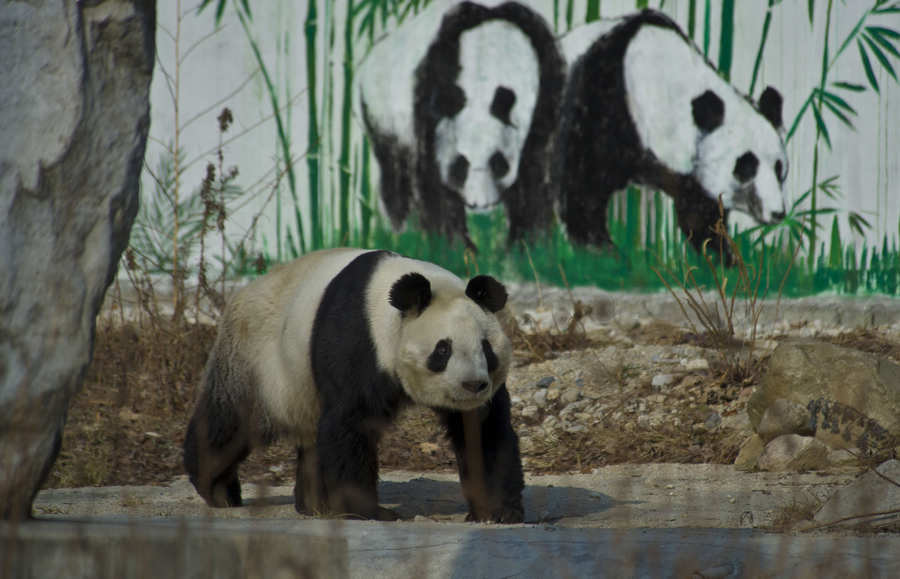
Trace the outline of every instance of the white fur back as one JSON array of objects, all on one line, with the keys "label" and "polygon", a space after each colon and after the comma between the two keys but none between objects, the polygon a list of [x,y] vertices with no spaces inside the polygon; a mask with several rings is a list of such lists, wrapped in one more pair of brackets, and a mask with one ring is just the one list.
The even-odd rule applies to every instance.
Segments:
[{"label": "white fur back", "polygon": [[364,251],[349,249],[337,249],[311,253],[279,267],[240,290],[230,301],[226,316],[234,341],[241,345],[235,349],[242,358],[251,364],[259,382],[259,397],[273,425],[296,438],[297,444],[308,445],[314,442],[319,413],[318,398],[310,363],[310,339],[317,310],[328,283],[351,261]]}]

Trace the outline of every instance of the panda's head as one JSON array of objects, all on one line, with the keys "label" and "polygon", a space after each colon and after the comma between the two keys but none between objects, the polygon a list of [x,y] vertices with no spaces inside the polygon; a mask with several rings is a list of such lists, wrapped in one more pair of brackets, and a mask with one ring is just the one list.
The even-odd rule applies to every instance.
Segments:
[{"label": "panda's head", "polygon": [[505,306],[507,295],[504,286],[491,277],[482,275],[473,278],[462,293],[459,289],[441,284],[433,289],[428,279],[419,273],[407,273],[391,286],[389,303],[400,312],[399,340],[397,344],[394,371],[404,390],[416,403],[428,406],[458,410],[471,410],[485,404],[505,382],[511,358],[511,345],[494,314]]},{"label": "panda's head", "polygon": [[500,202],[502,192],[516,182],[521,152],[529,132],[540,84],[540,74],[538,57],[528,37],[513,23],[503,20],[491,20],[461,33],[458,40],[459,73],[454,82],[446,87],[447,92],[439,96],[440,116],[434,130],[434,153],[441,182],[452,191],[456,192],[469,210],[485,210]]},{"label": "panda's head", "polygon": [[785,202],[782,188],[788,172],[788,162],[783,139],[782,116],[782,98],[776,90],[769,86],[762,94],[756,107],[741,98],[730,98],[728,107],[721,96],[712,90],[707,90],[692,100],[693,118],[700,134],[694,174],[706,192],[714,198],[721,196],[725,208],[741,211],[751,216],[759,223],[773,223],[781,220],[785,214]]}]

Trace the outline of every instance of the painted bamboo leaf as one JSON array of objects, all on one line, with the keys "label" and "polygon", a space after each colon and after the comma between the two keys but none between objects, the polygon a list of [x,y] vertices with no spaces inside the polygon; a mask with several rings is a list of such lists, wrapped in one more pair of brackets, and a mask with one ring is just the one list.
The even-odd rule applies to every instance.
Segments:
[{"label": "painted bamboo leaf", "polygon": [[880,94],[880,89],[867,53],[861,41],[857,38],[857,44],[867,79],[875,92]]},{"label": "painted bamboo leaf", "polygon": [[896,82],[897,80],[897,75],[884,52],[879,47],[868,35],[863,35],[863,38],[875,55],[877,59]]},{"label": "painted bamboo leaf", "polygon": [[711,11],[710,0],[705,0],[703,31],[703,51],[704,57],[708,57],[709,52],[711,29]]},{"label": "painted bamboo leaf", "polygon": [[841,98],[826,91],[819,91],[822,96],[822,104],[832,112],[835,116],[849,127],[854,129],[854,127],[851,121],[844,112],[845,111],[856,116],[857,112]]},{"label": "painted bamboo leaf", "polygon": [[892,54],[896,58],[900,58],[900,54],[887,37],[886,32],[890,32],[896,34],[894,31],[884,28],[876,27],[869,27],[866,29],[872,39],[873,39],[886,50]]},{"label": "painted bamboo leaf", "polygon": [[730,80],[730,76],[733,57],[734,17],[734,0],[723,0],[722,7],[720,34],[720,41],[718,59],[718,69],[721,76],[726,80]]},{"label": "painted bamboo leaf", "polygon": [[842,264],[843,248],[842,249],[838,219],[836,215],[832,219],[832,224],[829,255],[828,262],[829,267],[836,270],[841,268]]},{"label": "painted bamboo leaf", "polygon": [[[308,148],[307,163],[309,190],[308,194],[311,237],[311,247],[316,248],[320,247],[321,239],[321,229],[319,223],[319,194],[320,140],[318,128],[318,110],[316,93],[317,79],[317,71],[316,54],[318,22],[317,5],[317,0],[309,0],[305,22],[306,58],[306,65],[308,93]],[[304,242],[301,234],[301,252],[305,253]]]},{"label": "painted bamboo leaf", "polygon": [[347,0],[347,13],[344,31],[343,86],[343,98],[341,114],[341,139],[339,163],[339,238],[350,234],[349,214],[351,193],[350,182],[350,152],[352,135],[351,134],[351,115],[354,71],[353,66],[353,0]]},{"label": "painted bamboo leaf", "polygon": [[857,233],[861,236],[865,236],[865,230],[871,229],[871,223],[860,214],[857,212],[851,211],[848,215],[848,222],[851,230]]},{"label": "painted bamboo leaf", "polygon": [[696,0],[689,0],[688,9],[688,37],[692,40],[694,40],[696,24]]},{"label": "painted bamboo leaf", "polygon": [[600,17],[600,0],[587,0],[585,22],[589,23],[599,19]]},{"label": "painted bamboo leaf", "polygon": [[882,8],[878,8],[873,11],[874,14],[896,14],[900,13],[900,4],[896,4]]},{"label": "painted bamboo leaf", "polygon": [[831,142],[828,130],[820,111],[817,105],[813,104],[812,109],[816,123],[817,127],[825,141],[829,149],[831,149]]},{"label": "painted bamboo leaf", "polygon": [[836,87],[854,92],[863,92],[866,90],[865,86],[859,84],[842,81],[836,81],[831,84]]},{"label": "painted bamboo leaf", "polygon": [[767,40],[772,18],[772,12],[775,0],[768,0],[768,4],[762,30],[761,37],[754,63],[751,79],[750,87],[748,93],[752,97],[756,84],[764,50]]}]

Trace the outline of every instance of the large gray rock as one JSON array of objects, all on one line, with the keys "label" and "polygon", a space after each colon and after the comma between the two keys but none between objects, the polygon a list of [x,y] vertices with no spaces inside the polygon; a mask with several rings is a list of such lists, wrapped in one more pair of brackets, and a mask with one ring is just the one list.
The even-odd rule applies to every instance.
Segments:
[{"label": "large gray rock", "polygon": [[796,434],[786,434],[777,437],[767,444],[757,461],[757,468],[766,471],[783,471],[794,470],[801,471],[822,469],[829,466],[828,457],[828,447],[823,443],[812,437],[801,436]]},{"label": "large gray rock", "polygon": [[834,493],[822,506],[813,518],[816,525],[869,526],[876,528],[881,527],[895,527],[900,521],[900,464],[899,460],[890,460],[878,466],[876,471],[869,471],[850,484]]},{"label": "large gray rock", "polygon": [[[831,448],[856,448],[868,452],[890,449],[900,435],[900,365],[870,354],[821,342],[806,341],[781,343],[773,353],[767,371],[748,403],[747,413],[756,432],[770,429],[768,418],[778,415],[787,418],[781,422],[782,426],[793,424],[795,428],[781,428],[780,433],[812,434]],[[800,420],[795,411],[798,405],[806,409],[808,421]]]},{"label": "large gray rock", "polygon": [[4,2],[0,11],[0,194],[0,508],[0,519],[28,516],[33,498],[57,455],[70,397],[77,391],[91,356],[96,315],[105,291],[112,279],[137,209],[139,177],[149,125],[149,88],[155,51],[155,0],[82,0],[78,2]]}]

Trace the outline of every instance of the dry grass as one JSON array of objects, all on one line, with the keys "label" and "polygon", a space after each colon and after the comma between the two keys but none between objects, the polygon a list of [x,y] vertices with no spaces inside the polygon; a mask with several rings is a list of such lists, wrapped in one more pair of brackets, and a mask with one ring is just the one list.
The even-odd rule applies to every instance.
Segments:
[{"label": "dry grass", "polygon": [[504,330],[509,337],[520,359],[520,363],[525,364],[543,361],[554,358],[558,352],[583,349],[598,345],[587,336],[583,327],[582,320],[591,313],[591,308],[578,301],[573,301],[573,314],[564,327],[555,326],[550,328],[541,327],[536,321],[526,318],[523,327],[518,323],[513,315],[507,313],[500,318]]},{"label": "dry grass", "polygon": [[783,532],[791,530],[800,523],[813,520],[814,515],[821,505],[816,502],[811,500],[804,502],[802,501],[792,500],[792,502],[784,506],[776,512],[769,530],[777,532]]}]

